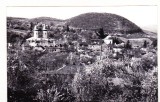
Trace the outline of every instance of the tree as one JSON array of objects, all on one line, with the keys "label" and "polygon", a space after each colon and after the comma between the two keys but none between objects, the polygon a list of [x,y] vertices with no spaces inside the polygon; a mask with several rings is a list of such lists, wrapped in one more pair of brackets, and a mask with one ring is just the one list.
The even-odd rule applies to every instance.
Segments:
[{"label": "tree", "polygon": [[8,101],[11,102],[16,102],[14,101],[20,102],[24,101],[33,102],[33,97],[34,97],[36,93],[36,89],[33,85],[35,81],[32,77],[30,71],[29,67],[24,64],[20,57],[21,57],[21,52],[17,50],[14,54],[10,53],[8,54],[7,59],[7,85],[8,97]]},{"label": "tree", "polygon": [[31,21],[30,26],[30,31],[32,32],[34,25]]},{"label": "tree", "polygon": [[145,39],[143,46],[145,49],[147,46],[147,41]]},{"label": "tree", "polygon": [[113,44],[116,44],[114,43],[119,44],[122,42],[122,41],[116,37],[114,37],[113,40]]},{"label": "tree", "polygon": [[126,49],[131,49],[132,47],[132,46],[129,40],[128,40],[125,46]]},{"label": "tree", "polygon": [[54,23],[52,22],[51,21],[50,26],[54,26]]},{"label": "tree", "polygon": [[97,33],[96,31],[97,36],[102,39],[104,39],[106,36],[104,33],[103,27],[102,29],[101,27]]},{"label": "tree", "polygon": [[68,24],[66,29],[68,33],[70,30],[69,25]]},{"label": "tree", "polygon": [[152,43],[153,47],[157,47],[157,39],[155,39]]}]

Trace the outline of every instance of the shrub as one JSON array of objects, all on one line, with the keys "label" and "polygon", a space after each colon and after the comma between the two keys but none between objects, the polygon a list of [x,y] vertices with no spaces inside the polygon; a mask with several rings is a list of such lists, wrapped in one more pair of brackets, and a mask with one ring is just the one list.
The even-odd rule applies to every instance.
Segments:
[{"label": "shrub", "polygon": [[[72,86],[74,90],[74,92],[76,96],[76,102],[88,101],[101,102],[110,102],[114,101],[127,102],[147,102],[145,101],[157,102],[157,83],[156,70],[153,69],[155,69],[157,65],[155,64],[153,59],[157,59],[151,54],[147,55],[148,59],[144,57],[142,58],[130,60],[117,60],[115,63],[114,61],[110,59],[99,62],[97,62],[89,66],[86,66],[85,70],[82,71],[77,73],[76,74],[73,81]],[[149,70],[144,69],[148,67],[148,65],[145,64],[143,60],[146,59],[146,60],[150,59],[151,58],[150,62],[149,63],[153,66],[149,66],[152,69]],[[148,57],[150,56],[152,56],[152,57]]]}]

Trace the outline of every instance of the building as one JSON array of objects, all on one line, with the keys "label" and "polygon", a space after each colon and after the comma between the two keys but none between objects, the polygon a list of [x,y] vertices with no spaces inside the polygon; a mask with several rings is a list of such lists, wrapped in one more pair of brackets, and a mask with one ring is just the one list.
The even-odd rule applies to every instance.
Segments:
[{"label": "building", "polygon": [[49,39],[48,37],[48,33],[46,32],[48,32],[45,24],[39,25],[40,24],[36,25],[35,25],[33,33],[33,37],[29,38],[26,40],[29,45],[32,46],[51,46],[49,45],[55,46],[55,39]]},{"label": "building", "polygon": [[105,44],[108,44],[106,45],[111,44],[113,43],[113,39],[112,36],[109,35],[103,39]]},{"label": "building", "polygon": [[46,49],[50,49],[47,51],[52,52],[59,52],[62,48],[64,51],[64,48],[63,48],[67,41],[66,37],[65,39],[66,36],[63,37],[65,38],[57,39],[49,38],[48,33],[48,29],[49,27],[45,24],[38,24],[36,25],[35,26],[33,32],[33,37],[26,39],[26,42],[29,46],[36,47],[42,46],[43,47]]}]

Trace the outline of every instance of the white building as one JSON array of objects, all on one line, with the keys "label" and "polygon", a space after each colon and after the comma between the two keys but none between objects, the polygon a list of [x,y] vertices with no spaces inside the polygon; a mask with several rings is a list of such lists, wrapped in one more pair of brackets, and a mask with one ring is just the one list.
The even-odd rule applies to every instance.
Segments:
[{"label": "white building", "polygon": [[40,28],[37,24],[36,26],[35,24],[34,31],[33,30],[34,34],[33,37],[27,39],[27,43],[31,46],[38,46],[39,45],[44,46],[55,45],[55,40],[53,39],[49,39],[48,37],[47,28],[46,30],[46,25],[44,24],[42,24]]},{"label": "white building", "polygon": [[103,39],[105,44],[108,44],[106,45],[111,44],[113,43],[113,41],[112,36],[109,35]]},{"label": "white building", "polygon": [[[67,48],[63,46],[68,42],[67,39],[66,35],[62,36],[64,37],[59,39],[49,38],[48,34],[48,30],[46,25],[44,24],[38,24],[36,25],[35,26],[33,32],[33,37],[31,37],[27,39],[26,40],[26,45],[28,45],[34,47],[34,50],[36,47],[36,50],[39,50],[40,48],[41,47],[50,52],[58,52],[63,51],[67,49]],[[24,49],[26,49],[25,46]]]}]

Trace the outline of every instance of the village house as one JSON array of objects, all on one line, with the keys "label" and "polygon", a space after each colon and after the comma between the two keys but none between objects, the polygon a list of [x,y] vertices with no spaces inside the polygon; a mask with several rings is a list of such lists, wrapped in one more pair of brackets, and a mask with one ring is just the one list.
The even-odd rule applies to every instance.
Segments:
[{"label": "village house", "polygon": [[93,51],[101,51],[102,50],[102,46],[101,45],[103,44],[103,40],[101,39],[93,39],[89,40],[91,41],[89,45],[88,44],[88,49],[92,50]]},{"label": "village house", "polygon": [[113,41],[112,36],[109,35],[103,39],[105,44],[110,45],[108,44],[113,44]]}]

